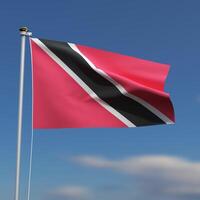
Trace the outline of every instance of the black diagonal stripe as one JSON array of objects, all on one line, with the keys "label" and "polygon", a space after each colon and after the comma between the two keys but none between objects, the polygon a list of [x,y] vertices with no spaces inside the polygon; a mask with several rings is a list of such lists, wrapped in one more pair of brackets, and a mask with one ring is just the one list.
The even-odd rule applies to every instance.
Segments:
[{"label": "black diagonal stripe", "polygon": [[166,123],[158,117],[141,104],[130,98],[122,94],[116,86],[112,83],[99,74],[89,66],[89,64],[85,61],[83,57],[76,52],[65,42],[61,42],[48,40],[44,39],[40,39],[42,43],[44,43],[47,47],[49,49],[60,59],[83,81],[84,81],[87,86],[94,91],[97,96],[116,110],[135,125],[138,126],[152,125],[161,124]]}]

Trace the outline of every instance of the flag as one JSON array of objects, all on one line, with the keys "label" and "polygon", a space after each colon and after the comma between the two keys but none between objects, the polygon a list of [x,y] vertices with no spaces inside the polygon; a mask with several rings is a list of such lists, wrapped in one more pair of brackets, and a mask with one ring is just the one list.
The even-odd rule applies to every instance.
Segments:
[{"label": "flag", "polygon": [[174,110],[168,93],[164,92],[164,85],[169,69],[168,65],[136,58],[93,48],[86,46],[65,42],[54,41],[44,39],[30,38],[32,57],[33,85],[33,128],[69,128],[100,127],[133,127],[162,124],[170,124],[174,123]]}]

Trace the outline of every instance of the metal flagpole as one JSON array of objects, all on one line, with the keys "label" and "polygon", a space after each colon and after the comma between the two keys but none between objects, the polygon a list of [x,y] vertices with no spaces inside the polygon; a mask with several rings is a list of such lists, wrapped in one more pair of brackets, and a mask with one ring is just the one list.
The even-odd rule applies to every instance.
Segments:
[{"label": "metal flagpole", "polygon": [[23,94],[24,78],[24,74],[25,56],[25,46],[26,36],[31,36],[31,33],[29,32],[27,27],[23,27],[19,29],[21,37],[21,53],[20,68],[20,72],[19,87],[19,91],[18,110],[18,122],[17,141],[17,145],[16,164],[16,174],[15,193],[15,200],[19,200],[19,191],[20,173],[20,168],[21,150],[21,146],[22,128],[22,120],[23,102]]}]

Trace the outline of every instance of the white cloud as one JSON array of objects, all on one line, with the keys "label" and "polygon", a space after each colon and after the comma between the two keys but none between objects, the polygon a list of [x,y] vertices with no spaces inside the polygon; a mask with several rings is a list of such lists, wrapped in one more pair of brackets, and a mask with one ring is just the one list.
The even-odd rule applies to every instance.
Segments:
[{"label": "white cloud", "polygon": [[191,200],[191,196],[194,199],[200,199],[200,162],[191,162],[191,161],[175,157],[165,156],[150,156],[130,157],[125,159],[119,160],[111,160],[100,157],[92,156],[78,156],[73,158],[73,161],[79,164],[92,167],[99,168],[104,168],[113,170],[124,173],[137,177],[138,184],[142,191],[150,196],[155,197],[160,195],[164,198],[173,197],[174,199],[178,199],[182,198]]},{"label": "white cloud", "polygon": [[198,95],[197,96],[197,102],[200,103],[200,94]]},{"label": "white cloud", "polygon": [[113,161],[110,161],[101,157],[91,156],[84,155],[82,156],[77,156],[72,158],[73,161],[83,165],[99,168],[109,168],[113,166]]},{"label": "white cloud", "polygon": [[71,199],[85,199],[89,197],[91,192],[90,191],[87,187],[77,186],[65,186],[57,188],[51,192],[51,195],[62,198]]}]

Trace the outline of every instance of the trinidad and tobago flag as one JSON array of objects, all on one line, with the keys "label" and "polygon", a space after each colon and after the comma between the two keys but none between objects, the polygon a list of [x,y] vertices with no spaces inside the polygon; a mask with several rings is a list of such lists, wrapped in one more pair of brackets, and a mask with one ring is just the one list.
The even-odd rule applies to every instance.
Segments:
[{"label": "trinidad and tobago flag", "polygon": [[64,128],[73,127],[77,128],[86,127],[132,127],[162,124],[170,124],[174,123],[174,110],[168,94],[164,92],[164,84],[169,70],[169,66],[165,64],[161,64],[132,57],[71,43],[32,38],[31,42],[33,73],[33,128]]}]

